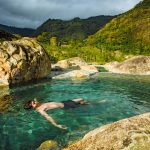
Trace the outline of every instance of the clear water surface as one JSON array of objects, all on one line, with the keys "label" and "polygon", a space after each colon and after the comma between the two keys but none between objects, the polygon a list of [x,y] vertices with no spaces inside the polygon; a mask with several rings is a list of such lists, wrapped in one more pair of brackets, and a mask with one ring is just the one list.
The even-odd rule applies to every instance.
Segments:
[{"label": "clear water surface", "polygon": [[[0,113],[0,150],[34,150],[39,147],[41,143],[47,140],[57,140],[61,147],[70,142],[81,138],[89,131],[100,126],[125,118],[144,113],[150,111],[150,76],[116,75],[118,74],[104,73],[100,73],[100,74],[88,79],[80,80],[53,80],[47,79],[33,84],[21,86],[16,87],[11,89],[9,92],[14,98],[13,102],[10,105],[8,111]],[[26,101],[34,98],[35,96],[40,102],[44,102],[53,101],[58,102],[70,99],[77,98],[83,98],[88,101],[94,104],[83,106],[75,109],[65,110],[63,109],[51,110],[47,112],[60,124],[68,126],[68,130],[63,130],[56,128],[52,125],[46,120],[37,112],[33,110],[24,110],[23,105]],[[4,92],[1,88],[0,93]],[[96,103],[101,101],[103,103]]]}]

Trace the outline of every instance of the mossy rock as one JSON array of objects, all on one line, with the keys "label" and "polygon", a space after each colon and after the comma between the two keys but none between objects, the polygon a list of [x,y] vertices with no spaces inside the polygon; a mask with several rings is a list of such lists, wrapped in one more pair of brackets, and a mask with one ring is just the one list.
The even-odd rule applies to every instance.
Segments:
[{"label": "mossy rock", "polygon": [[60,148],[57,142],[52,140],[48,140],[44,142],[43,142],[37,150],[60,150]]},{"label": "mossy rock", "polygon": [[13,96],[7,94],[0,97],[0,113],[4,113],[4,112],[8,111],[8,110],[10,106],[13,102]]}]

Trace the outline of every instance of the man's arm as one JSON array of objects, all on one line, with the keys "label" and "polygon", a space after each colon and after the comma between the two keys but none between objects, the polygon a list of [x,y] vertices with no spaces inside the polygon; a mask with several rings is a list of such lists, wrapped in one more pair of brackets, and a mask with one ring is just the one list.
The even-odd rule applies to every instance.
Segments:
[{"label": "man's arm", "polygon": [[50,116],[44,111],[40,111],[38,110],[39,113],[43,116],[51,123],[55,126],[62,129],[66,129],[68,128],[62,125],[57,124],[54,119]]}]

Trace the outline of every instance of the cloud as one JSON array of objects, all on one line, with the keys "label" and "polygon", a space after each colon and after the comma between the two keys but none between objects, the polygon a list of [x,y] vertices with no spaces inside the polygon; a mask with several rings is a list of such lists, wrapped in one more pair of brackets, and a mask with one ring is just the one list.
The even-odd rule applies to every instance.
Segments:
[{"label": "cloud", "polygon": [[104,0],[106,1],[98,0],[24,0],[0,0],[0,23],[3,24],[14,26],[23,27],[29,27],[33,28],[37,27],[45,21],[50,18],[55,19],[64,19],[66,20],[71,19],[75,17],[85,18],[93,16],[102,15],[114,15],[122,13],[130,9],[136,5],[137,3],[141,1],[142,0]]}]

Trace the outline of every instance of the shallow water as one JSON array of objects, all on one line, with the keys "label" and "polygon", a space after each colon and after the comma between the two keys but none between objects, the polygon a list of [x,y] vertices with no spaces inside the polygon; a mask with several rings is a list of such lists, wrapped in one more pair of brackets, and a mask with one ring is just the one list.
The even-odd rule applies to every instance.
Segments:
[{"label": "shallow water", "polygon": [[[113,74],[107,73],[102,73],[91,78],[82,80],[44,80],[37,83],[22,86],[13,88],[8,92],[12,95],[14,99],[8,106],[7,110],[0,114],[0,150],[35,150],[43,142],[47,140],[55,140],[59,142],[60,146],[64,146],[66,144],[70,141],[76,140],[80,138],[89,131],[97,127],[125,118],[144,113],[150,111],[150,76],[142,76],[120,75]],[[38,112],[29,110],[29,111],[23,109],[23,104],[28,100],[33,98],[36,97],[41,102],[55,101],[58,102],[65,100],[81,97],[88,101],[94,103],[89,105],[84,106],[74,109],[66,110],[60,109],[49,111],[47,112],[59,123],[68,126],[68,130],[63,130],[56,128],[43,118]],[[2,89],[0,89],[0,92],[6,92]]]}]

